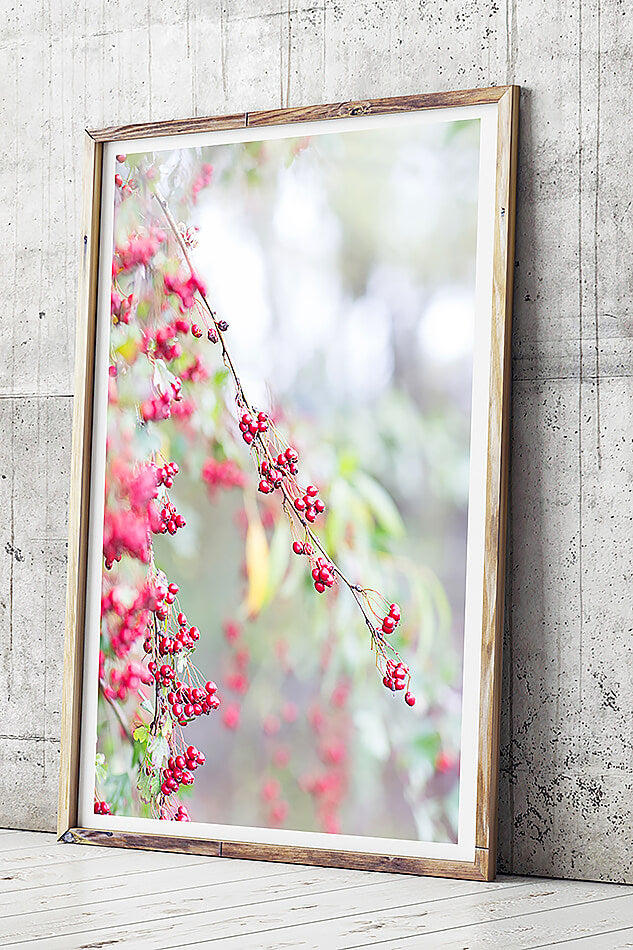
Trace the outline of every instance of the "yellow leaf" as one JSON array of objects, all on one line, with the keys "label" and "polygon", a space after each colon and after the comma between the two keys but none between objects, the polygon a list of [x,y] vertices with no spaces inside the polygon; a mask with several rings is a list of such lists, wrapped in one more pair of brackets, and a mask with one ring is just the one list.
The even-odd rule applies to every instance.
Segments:
[{"label": "yellow leaf", "polygon": [[138,354],[138,347],[136,342],[129,338],[116,348],[116,352],[130,365],[135,361]]},{"label": "yellow leaf", "polygon": [[264,603],[267,590],[269,567],[269,550],[266,535],[257,510],[255,503],[246,504],[248,524],[245,547],[245,553],[248,583],[247,606],[249,616],[254,616],[259,612]]}]

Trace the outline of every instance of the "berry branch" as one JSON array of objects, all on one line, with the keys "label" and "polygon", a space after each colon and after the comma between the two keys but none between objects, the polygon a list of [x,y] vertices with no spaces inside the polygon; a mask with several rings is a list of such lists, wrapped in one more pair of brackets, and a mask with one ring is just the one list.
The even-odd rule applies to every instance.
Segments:
[{"label": "berry branch", "polygon": [[[329,555],[311,526],[325,510],[325,504],[319,497],[318,487],[309,484],[304,490],[297,481],[299,454],[284,439],[267,413],[256,409],[247,398],[226,343],[227,321],[218,319],[209,302],[205,286],[195,271],[184,239],[164,198],[155,190],[154,195],[177,242],[189,271],[187,282],[167,274],[165,278],[165,292],[178,295],[185,306],[193,306],[197,292],[207,314],[200,310],[210,343],[220,344],[222,359],[232,378],[236,393],[235,398],[240,416],[239,428],[256,466],[260,478],[258,489],[263,495],[279,490],[282,506],[290,524],[294,553],[308,557],[315,591],[322,593],[333,586],[337,579],[350,590],[370,632],[371,644],[376,654],[376,665],[382,676],[383,684],[392,691],[405,691],[405,702],[412,707],[416,699],[409,689],[411,673],[398,652],[385,638],[393,634],[401,618],[398,604],[391,604],[379,593],[351,581]],[[193,324],[190,331],[195,338],[202,338],[203,331],[198,324]]]}]

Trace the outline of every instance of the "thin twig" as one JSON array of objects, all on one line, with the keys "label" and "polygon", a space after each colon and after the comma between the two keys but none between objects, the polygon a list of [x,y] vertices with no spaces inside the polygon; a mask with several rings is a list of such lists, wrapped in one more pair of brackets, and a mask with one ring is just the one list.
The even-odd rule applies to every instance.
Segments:
[{"label": "thin twig", "polygon": [[[386,646],[399,660],[401,655],[389,644],[387,645],[381,633],[377,630],[365,609],[360,596],[364,593],[363,588],[349,580],[328,553],[318,537],[307,522],[294,507],[293,500],[283,482],[279,486],[284,500],[282,504],[288,518],[290,513],[302,527],[305,533],[312,543],[330,563],[334,571],[351,592],[371,633],[372,641],[379,653],[386,659],[387,655]],[[256,411],[249,402],[246,396],[227,347],[223,333],[205,293],[199,290],[200,296],[209,314],[222,349],[222,358],[232,377],[236,390],[238,405],[252,414]],[[157,190],[155,196],[175,237],[192,277],[197,276],[185,243],[166,201]],[[262,433],[257,433],[254,437],[252,446],[257,442],[270,464],[275,467],[274,460],[269,446],[264,439]],[[258,470],[260,465],[258,457]]]},{"label": "thin twig", "polygon": [[127,735],[130,742],[134,744],[134,739],[128,725],[124,719],[118,705],[112,697],[107,694],[105,682],[100,678],[99,683],[102,693],[102,694],[113,710],[118,720],[121,727]]}]

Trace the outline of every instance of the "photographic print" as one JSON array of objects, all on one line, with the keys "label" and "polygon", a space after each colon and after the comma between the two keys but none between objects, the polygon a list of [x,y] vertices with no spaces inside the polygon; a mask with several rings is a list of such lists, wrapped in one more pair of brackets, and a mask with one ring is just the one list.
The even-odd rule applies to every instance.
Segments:
[{"label": "photographic print", "polygon": [[[498,650],[498,604],[490,621],[483,578],[490,535],[491,384],[497,388],[496,446],[494,584],[503,509],[501,461],[504,353],[495,352],[495,244],[498,227],[511,228],[509,203],[498,218],[499,103],[307,120],[298,115],[258,125],[106,140],[101,147],[92,202],[94,294],[94,394],[90,395],[88,497],[81,520],[86,534],[80,689],[73,685],[81,723],[75,823],[94,832],[118,832],[236,843],[236,848],[271,846],[476,864],[483,717],[496,740],[481,680],[492,677],[486,643]],[[505,305],[500,338],[505,347]]]}]

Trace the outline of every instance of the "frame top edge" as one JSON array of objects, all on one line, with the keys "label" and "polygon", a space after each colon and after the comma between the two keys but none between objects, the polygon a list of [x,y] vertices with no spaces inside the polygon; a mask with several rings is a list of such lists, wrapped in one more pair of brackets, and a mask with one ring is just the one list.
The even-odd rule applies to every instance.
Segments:
[{"label": "frame top edge", "polygon": [[128,139],[135,139],[158,135],[172,135],[184,133],[244,128],[304,121],[343,118],[365,115],[376,115],[460,106],[492,104],[499,102],[508,92],[516,93],[519,89],[515,84],[476,89],[414,94],[394,97],[370,98],[230,114],[221,116],[206,116],[104,127],[100,129],[86,129],[86,135],[98,143],[105,143]]}]

